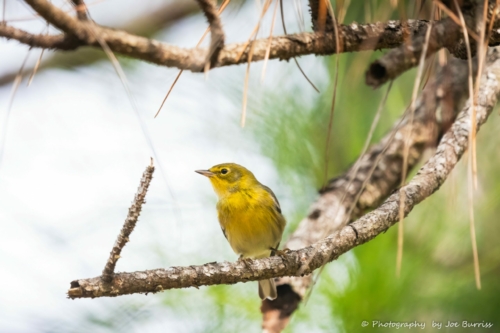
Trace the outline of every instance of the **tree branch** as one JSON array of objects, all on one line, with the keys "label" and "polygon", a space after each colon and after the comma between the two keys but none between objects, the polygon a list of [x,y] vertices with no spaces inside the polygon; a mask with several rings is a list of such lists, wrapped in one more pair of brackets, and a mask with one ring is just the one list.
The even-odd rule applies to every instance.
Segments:
[{"label": "tree branch", "polygon": [[138,190],[134,198],[134,202],[130,208],[124,224],[110,253],[110,255],[101,276],[103,282],[108,283],[112,281],[114,274],[114,270],[123,248],[128,241],[131,234],[137,222],[141,212],[142,206],[145,201],[145,197],[154,172],[153,160],[151,160],[151,164],[147,167],[142,176]]},{"label": "tree branch", "polygon": [[[160,30],[182,19],[199,11],[199,8],[194,1],[184,1],[182,2],[168,3],[125,24],[120,29],[140,36],[150,37]],[[82,43],[75,39],[67,38],[75,44],[70,44],[71,48],[58,47],[63,50],[73,50],[78,47],[77,52],[59,52],[46,56],[38,68],[38,72],[45,69],[60,67],[69,68],[78,66],[89,65],[97,61],[108,58],[104,52],[100,52],[95,48],[78,48]],[[11,84],[18,74],[17,68],[15,71],[8,72],[0,76],[0,86],[7,84]],[[22,74],[23,77],[33,72],[33,68],[26,66]],[[0,36],[2,36],[2,26],[0,23]],[[54,41],[55,48],[57,49],[57,43]],[[30,39],[26,39],[28,46]],[[61,34],[60,38],[64,39]]]},{"label": "tree branch", "polygon": [[[422,53],[425,40],[424,28],[418,37],[413,38],[407,43],[403,43],[398,47],[390,51],[379,59],[373,62],[369,67],[366,73],[366,83],[375,88],[397,77],[409,69],[417,65]],[[463,59],[467,58],[463,36],[462,27],[455,22],[450,16],[433,24],[433,25],[425,57],[428,57],[442,48],[446,48],[456,57]],[[495,20],[490,38],[487,45],[496,46],[499,42],[499,33],[498,29],[500,26],[499,13],[496,12],[496,0],[489,0],[488,22],[476,22],[478,9],[482,14],[482,5],[476,5],[474,1],[466,1],[461,8],[469,33],[477,33],[481,24],[488,24],[491,19]],[[475,51],[475,42],[470,44],[474,55]]]},{"label": "tree branch", "polygon": [[[320,193],[320,197],[311,205],[308,216],[302,220],[288,241],[284,246],[291,249],[298,249],[306,247],[339,230],[367,210],[375,208],[400,185],[403,172],[404,146],[409,138],[408,170],[413,168],[419,161],[426,147],[435,146],[437,142],[438,126],[436,119],[436,114],[438,107],[452,115],[450,121],[453,121],[460,108],[462,97],[468,94],[467,78],[468,74],[466,61],[451,58],[447,66],[441,69],[434,79],[429,82],[416,102],[414,120],[411,125],[404,112],[402,119],[397,121],[393,129],[375,145],[370,149],[344,174],[330,181]],[[312,282],[312,275],[301,277],[282,278],[277,280],[278,298],[272,302],[264,300],[261,309],[263,313],[263,327],[269,332],[281,332],[305,295]]]},{"label": "tree branch", "polygon": [[[422,35],[413,39],[408,43],[403,44],[399,47],[392,50],[371,64],[366,74],[366,83],[372,87],[376,88],[390,80],[395,78],[407,70],[417,65],[423,51],[423,46],[426,38]],[[452,20],[448,18],[433,24],[428,45],[426,57],[433,54],[446,45],[455,45],[460,38],[461,34],[460,27]]]},{"label": "tree branch", "polygon": [[73,37],[65,35],[54,35],[36,34],[32,34],[23,30],[9,26],[0,23],[0,37],[4,37],[7,39],[13,39],[18,41],[31,47],[37,47],[50,49],[69,50],[74,50],[83,44]]},{"label": "tree branch", "polygon": [[[290,252],[284,255],[255,260],[246,264],[241,262],[231,263],[210,263],[199,266],[175,267],[130,273],[120,273],[115,275],[111,283],[105,284],[100,277],[72,281],[67,295],[71,298],[114,296],[136,293],[152,293],[168,289],[194,287],[205,285],[226,284],[248,281],[252,281],[282,276],[293,276],[310,273],[324,264],[337,258],[342,254],[357,246],[369,241],[396,223],[399,218],[400,201],[399,197],[400,193],[405,193],[405,216],[419,203],[436,191],[443,183],[466,149],[471,126],[470,119],[471,106],[469,102],[451,128],[443,137],[434,156],[426,163],[404,189],[393,194],[378,208],[359,219],[348,226],[309,247]],[[500,91],[500,63],[498,51],[494,50],[482,76],[478,102],[475,108],[477,115],[477,130],[484,123],[497,101],[497,96]]]},{"label": "tree branch", "polygon": [[[208,51],[203,49],[186,49],[128,33],[124,31],[107,28],[88,21],[78,21],[45,0],[26,0],[33,8],[49,22],[66,33],[77,36],[81,44],[101,48],[96,36],[108,45],[113,52],[160,65],[198,72],[202,68]],[[411,20],[403,24],[398,21],[391,21],[387,23],[342,25],[339,29],[339,34],[341,43],[339,52],[353,52],[385,48],[393,48],[402,44],[409,30],[411,35],[421,34],[426,27],[425,21]],[[288,60],[293,57],[312,54],[323,55],[336,53],[335,48],[335,34],[331,31],[324,34],[304,33],[273,37],[271,43],[270,59]],[[218,62],[212,67],[220,67],[244,63],[248,62],[249,49],[247,43],[238,43],[225,46],[220,52]],[[268,38],[254,41],[252,61],[259,61],[265,58],[268,42]],[[49,48],[56,47],[47,44],[39,45],[37,40],[30,42],[30,46]],[[242,57],[237,56],[243,52]]]},{"label": "tree branch", "polygon": [[213,67],[217,62],[220,52],[224,45],[225,36],[222,28],[222,24],[218,14],[216,6],[213,0],[197,0],[198,3],[208,21],[210,26],[211,38],[210,48],[209,48],[206,61],[207,65],[205,66]]},{"label": "tree branch", "polygon": [[62,31],[76,36],[83,41],[88,33],[82,29],[82,24],[65,12],[60,9],[49,2],[45,0],[25,0],[30,6],[48,22]]}]

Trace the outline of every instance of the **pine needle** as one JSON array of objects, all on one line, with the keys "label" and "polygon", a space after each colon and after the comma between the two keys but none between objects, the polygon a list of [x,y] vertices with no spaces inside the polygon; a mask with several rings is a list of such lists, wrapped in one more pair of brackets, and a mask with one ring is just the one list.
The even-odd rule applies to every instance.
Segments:
[{"label": "pine needle", "polygon": [[247,40],[243,45],[243,46],[240,52],[236,58],[236,61],[240,61],[239,60],[245,52],[247,48],[250,43],[250,41],[255,39],[260,28],[260,27],[262,20],[266,13],[272,1],[273,0],[266,0],[266,1],[262,9],[260,17],[258,22],[252,31],[249,38]]},{"label": "pine needle", "polygon": [[[184,70],[180,70],[169,89],[162,102],[157,112],[154,117],[155,118],[157,117],[164,105],[166,101],[173,89],[182,74]],[[219,16],[224,10],[227,6],[229,4],[230,0],[224,0],[218,11]],[[197,47],[199,47],[207,35],[210,30],[210,27],[207,27],[207,28],[200,39],[196,46]],[[207,68],[205,64],[205,79],[209,78],[208,77]]]},{"label": "pine needle", "polygon": [[[402,171],[400,195],[398,233],[398,244],[396,262],[396,277],[400,277],[402,262],[404,237],[403,228],[404,230],[405,204],[405,200],[406,196],[404,187],[407,175],[408,161],[410,146],[410,140],[413,133],[413,124],[416,105],[415,105],[423,73],[426,55],[430,38],[430,34],[432,29],[432,23],[431,23],[426,32],[422,53],[420,58],[416,77],[415,79],[410,107],[409,133],[404,142]],[[431,18],[434,17],[436,8],[433,2],[431,13]]]},{"label": "pine needle", "polygon": [[[299,63],[295,56],[293,58],[295,63],[301,73],[304,77],[309,83],[313,88],[315,90],[319,93],[320,92],[319,90],[313,83],[305,73]],[[287,35],[287,31],[285,23],[284,14],[283,4],[283,0],[279,0],[280,4],[280,8],[282,23],[284,34]]]},{"label": "pine needle", "polygon": [[16,76],[14,80],[9,101],[7,108],[6,116],[3,128],[2,135],[0,143],[0,166],[1,166],[5,149],[7,137],[7,132],[10,115],[13,103],[17,92],[19,87],[22,80],[24,68],[30,55],[31,49],[29,49]]},{"label": "pine needle", "polygon": [[254,47],[254,42],[256,38],[262,22],[262,20],[271,4],[272,0],[266,0],[263,6],[259,20],[257,24],[254,28],[249,38],[245,43],[240,53],[236,59],[240,59],[244,52],[247,48],[248,44],[251,43],[247,58],[248,62],[245,76],[243,94],[242,111],[240,124],[243,129],[244,125],[245,127],[248,96],[248,88],[250,71],[250,67],[253,55]]},{"label": "pine needle", "polygon": [[[465,28],[466,24],[461,10],[456,0],[453,1],[457,9],[462,27],[464,28],[464,36],[468,59],[469,73],[468,77],[470,101],[471,101],[471,126],[469,138],[470,153],[469,160],[469,166],[468,170],[469,176],[468,202],[469,206],[470,234],[471,233],[474,267],[476,286],[479,291],[481,289],[480,270],[477,249],[473,205],[474,200],[473,195],[475,181],[474,180],[475,139],[476,127],[476,100],[473,85],[472,58],[468,35]],[[480,44],[484,44],[481,40]]]},{"label": "pine needle", "polygon": [[[45,50],[45,48],[44,47],[41,51],[40,55],[33,69],[33,71],[29,78],[27,85],[29,87],[31,84],[36,74],[41,63],[42,58]],[[47,35],[49,31],[49,24],[47,21],[46,28],[45,27]]]},{"label": "pine needle", "polygon": [[[444,11],[457,25],[462,25],[461,22],[460,18],[458,17],[447,7],[439,0],[434,0],[433,4],[437,5],[440,9]],[[466,26],[464,28],[468,33],[474,40],[479,41],[479,36],[473,31]],[[460,14],[461,14],[460,8],[459,10]]]},{"label": "pine needle", "polygon": [[299,25],[299,28],[300,32],[304,32],[305,31],[305,27],[303,11],[302,9],[300,0],[294,0],[295,13],[297,17]]},{"label": "pine needle", "polygon": [[244,128],[246,120],[247,103],[248,89],[250,71],[250,67],[253,54],[254,46],[254,45],[253,41],[252,41],[249,52],[248,59],[244,83],[242,110],[241,119],[240,124],[242,128]]},{"label": "pine needle", "polygon": [[271,48],[271,44],[273,33],[273,31],[276,19],[277,13],[278,4],[281,0],[276,0],[275,6],[274,10],[273,15],[268,42],[265,55],[262,72],[261,81],[263,84],[265,77],[266,69],[269,58]]},{"label": "pine needle", "polygon": [[36,74],[41,63],[41,62],[45,49],[42,49],[39,57],[35,65],[32,73],[29,78],[27,85],[29,87],[31,84],[34,78],[35,74]]},{"label": "pine needle", "polygon": [[329,0],[320,1],[320,3],[324,2],[327,6],[329,11],[332,18],[335,29],[336,55],[336,70],[334,82],[332,101],[328,125],[327,135],[325,147],[325,163],[324,180],[323,182],[326,187],[327,181],[330,151],[331,133],[332,131],[333,119],[335,108],[337,91],[338,83],[339,61],[340,43],[338,32],[338,28],[337,23],[334,12]]}]

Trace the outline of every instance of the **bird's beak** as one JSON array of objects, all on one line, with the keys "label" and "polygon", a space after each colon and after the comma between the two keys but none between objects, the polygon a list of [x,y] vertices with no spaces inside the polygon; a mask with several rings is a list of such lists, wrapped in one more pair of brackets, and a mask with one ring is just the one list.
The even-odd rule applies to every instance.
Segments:
[{"label": "bird's beak", "polygon": [[215,175],[214,173],[208,170],[196,170],[194,171],[200,174],[210,178],[211,177]]}]

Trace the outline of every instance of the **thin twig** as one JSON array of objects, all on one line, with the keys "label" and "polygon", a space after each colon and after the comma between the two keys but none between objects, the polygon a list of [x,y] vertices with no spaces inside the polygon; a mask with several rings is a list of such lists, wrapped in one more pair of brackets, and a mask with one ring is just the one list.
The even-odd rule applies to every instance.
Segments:
[{"label": "thin twig", "polygon": [[140,215],[147,191],[152,179],[154,170],[153,159],[151,159],[151,164],[146,169],[143,174],[136,194],[133,203],[129,209],[127,217],[121,230],[110,253],[110,255],[103,270],[101,278],[106,283],[110,283],[114,276],[115,267],[123,248],[129,240],[130,235],[134,229]]}]

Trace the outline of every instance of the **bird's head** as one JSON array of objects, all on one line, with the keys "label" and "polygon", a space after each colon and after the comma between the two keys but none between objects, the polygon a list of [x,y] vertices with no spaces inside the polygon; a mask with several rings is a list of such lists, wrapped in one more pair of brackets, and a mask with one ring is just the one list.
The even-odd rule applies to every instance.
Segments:
[{"label": "bird's head", "polygon": [[207,170],[196,170],[196,172],[209,178],[214,189],[219,198],[246,187],[255,184],[257,181],[252,172],[240,165],[233,163],[222,163],[214,166]]}]

